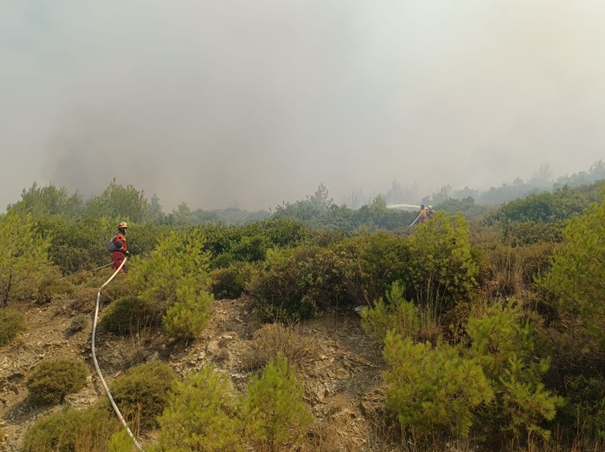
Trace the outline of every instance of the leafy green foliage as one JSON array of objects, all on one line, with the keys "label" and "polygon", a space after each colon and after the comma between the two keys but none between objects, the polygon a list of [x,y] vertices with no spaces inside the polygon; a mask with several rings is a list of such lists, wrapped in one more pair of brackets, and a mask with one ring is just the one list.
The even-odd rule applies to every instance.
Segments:
[{"label": "leafy green foliage", "polygon": [[519,199],[506,203],[497,211],[487,218],[488,224],[514,222],[520,222],[547,223],[570,219],[575,215],[579,214],[593,203],[598,202],[600,198],[600,186],[598,182],[591,185],[577,188],[563,187],[552,193],[548,192],[533,194],[523,199]]},{"label": "leafy green foliage", "polygon": [[385,339],[384,357],[393,369],[383,374],[386,386],[387,407],[395,412],[402,426],[415,434],[427,434],[439,429],[449,429],[452,433],[467,437],[475,419],[474,410],[489,403],[493,397],[492,389],[481,368],[474,360],[461,357],[459,348],[440,342],[434,349],[430,343],[415,343],[409,338],[404,338],[390,330]]},{"label": "leafy green foliage", "polygon": [[313,417],[302,400],[303,390],[301,384],[297,382],[294,368],[289,365],[286,358],[279,356],[276,360],[272,360],[265,369],[261,377],[252,377],[247,390],[247,394],[242,407],[242,417],[244,428],[244,437],[258,444],[268,444],[273,450],[277,445],[302,439],[303,430],[312,423]]},{"label": "leafy green foliage", "polygon": [[74,217],[80,215],[83,204],[82,198],[77,194],[70,195],[65,187],[58,188],[52,183],[46,186],[40,187],[35,181],[31,188],[27,190],[23,189],[20,203],[9,205],[9,209],[14,208],[20,208],[31,214],[34,219],[38,219],[55,216],[62,217]]},{"label": "leafy green foliage", "polygon": [[346,268],[346,286],[350,296],[356,303],[362,303],[371,306],[374,301],[383,297],[393,282],[403,280],[407,270],[407,263],[410,259],[409,245],[407,241],[393,234],[382,232],[375,234],[365,234],[361,236],[348,239],[334,246],[335,252],[344,261]]},{"label": "leafy green foliage", "polygon": [[540,222],[512,222],[506,223],[503,227],[503,235],[502,242],[514,247],[533,245],[540,242],[559,243],[563,241],[563,231],[568,222],[562,220],[548,223]]},{"label": "leafy green foliage", "polygon": [[322,310],[335,306],[347,301],[346,287],[343,278],[345,270],[345,265],[335,252],[329,249],[310,246],[301,246],[290,250],[270,250],[262,270],[254,275],[249,286],[250,293],[257,299],[255,311],[262,320],[269,321],[280,319],[302,319],[312,317]]},{"label": "leafy green foliage", "polygon": [[30,214],[23,215],[18,213],[16,209],[10,209],[0,220],[0,257],[0,301],[5,308],[13,296],[34,296],[42,280],[50,271],[47,252],[49,241],[43,238],[35,231],[33,221]]},{"label": "leafy green foliage", "polygon": [[78,392],[85,386],[88,374],[88,368],[83,362],[75,360],[57,359],[42,361],[28,377],[26,381],[26,385],[30,394],[30,398],[34,403],[47,404],[56,404],[61,402],[66,395]]},{"label": "leafy green foliage", "polygon": [[234,392],[226,375],[217,371],[212,364],[202,368],[199,374],[190,374],[184,382],[176,380],[173,383],[168,405],[159,419],[160,431],[157,444],[151,450],[161,452],[184,452],[192,450],[209,451],[238,450],[239,437],[234,414],[236,409]]},{"label": "leafy green foliage", "polygon": [[198,291],[195,287],[182,284],[177,289],[177,301],[170,306],[167,310],[163,320],[164,329],[169,336],[181,340],[185,340],[194,339],[198,337],[209,323],[211,318],[211,312],[210,308],[214,299],[213,295],[203,291]]},{"label": "leafy green foliage", "polygon": [[113,219],[128,219],[136,223],[140,223],[154,219],[153,216],[159,214],[158,210],[158,206],[152,206],[146,197],[144,191],[139,191],[131,185],[125,187],[117,183],[115,179],[107,186],[103,193],[88,200],[84,209],[83,216],[88,217],[99,218],[103,217]]},{"label": "leafy green foliage", "polygon": [[363,319],[362,324],[364,329],[378,340],[383,341],[389,331],[402,335],[402,337],[409,337],[414,338],[418,334],[420,327],[420,323],[413,302],[409,302],[404,299],[404,288],[398,283],[394,283],[391,288],[387,293],[387,302],[385,303],[382,298],[378,300],[373,308],[364,307],[361,314]]},{"label": "leafy green foliage", "polygon": [[108,446],[109,448],[109,452],[132,452],[134,446],[134,442],[128,433],[126,429],[123,429],[118,432],[114,433],[110,439]]},{"label": "leafy green foliage", "polygon": [[554,297],[553,304],[565,330],[579,342],[584,344],[586,352],[601,354],[605,353],[605,308],[602,284],[605,277],[605,240],[605,200],[598,205],[594,205],[585,211],[583,215],[572,219],[564,232],[564,244],[554,253],[551,271],[541,281],[542,286],[551,292]]},{"label": "leafy green foliage", "polygon": [[[170,366],[158,361],[145,364],[129,369],[128,373],[114,381],[110,387],[113,398],[125,417],[131,419],[139,418],[141,429],[157,427],[157,418],[167,406],[169,401],[168,392],[177,376]],[[110,409],[108,401],[108,411]]]},{"label": "leafy green foliage", "polygon": [[407,272],[405,278],[406,293],[409,299],[414,299],[423,306],[432,306],[437,313],[443,313],[450,309],[455,303],[468,297],[471,292],[476,286],[476,279],[478,267],[473,257],[469,240],[469,231],[468,224],[459,214],[452,216],[438,211],[433,220],[418,226],[415,231],[409,238],[409,259],[406,263]]},{"label": "leafy green foliage", "polygon": [[22,452],[106,452],[108,442],[112,435],[119,427],[119,421],[115,417],[95,407],[88,408],[82,411],[78,411],[70,407],[66,407],[60,411],[41,418],[25,433]]},{"label": "leafy green foliage", "polygon": [[101,320],[100,325],[103,330],[121,335],[128,335],[141,329],[150,327],[158,323],[161,313],[157,306],[150,302],[137,297],[129,296],[117,300],[110,304],[104,311]]},{"label": "leafy green foliage", "polygon": [[528,432],[535,432],[545,437],[549,437],[549,432],[540,426],[544,420],[553,420],[557,407],[562,406],[563,400],[546,389],[542,381],[549,367],[549,359],[535,359],[536,338],[532,325],[522,317],[521,306],[513,301],[505,305],[499,302],[481,311],[476,311],[468,321],[467,332],[471,342],[468,355],[480,365],[494,392],[495,399],[486,417],[492,428],[511,432],[515,438],[523,438]]},{"label": "leafy green foliage", "polygon": [[26,331],[27,327],[26,316],[19,311],[9,308],[0,308],[0,347],[10,343],[22,332]]},{"label": "leafy green foliage", "polygon": [[240,297],[246,290],[246,288],[252,277],[253,268],[250,264],[243,262],[236,262],[225,268],[218,268],[211,272],[210,277],[211,281],[210,288],[216,299],[235,299]]},{"label": "leafy green foliage", "polygon": [[137,291],[141,294],[141,298],[170,306],[179,299],[178,293],[180,286],[191,286],[203,289],[208,285],[208,276],[207,272],[210,256],[208,252],[203,251],[205,241],[199,230],[193,230],[186,234],[173,232],[159,241],[157,248],[151,253],[149,259],[136,261],[132,265],[132,269],[128,277],[133,283]]}]

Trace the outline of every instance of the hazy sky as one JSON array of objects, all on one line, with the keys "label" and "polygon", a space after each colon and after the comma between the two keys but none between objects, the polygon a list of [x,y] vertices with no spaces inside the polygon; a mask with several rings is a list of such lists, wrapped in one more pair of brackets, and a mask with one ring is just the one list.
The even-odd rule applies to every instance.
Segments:
[{"label": "hazy sky", "polygon": [[22,188],[51,181],[87,195],[99,193],[113,178],[157,194],[165,208],[186,200],[192,208],[228,207],[236,202],[248,209],[266,208],[305,197],[323,182],[337,201],[361,187],[366,193],[386,191],[394,179],[406,186],[417,181],[423,195],[444,184],[485,188],[532,175],[542,163],[549,163],[556,177],[586,169],[605,154],[605,2],[601,0],[254,0],[0,0],[0,208],[17,199]]}]

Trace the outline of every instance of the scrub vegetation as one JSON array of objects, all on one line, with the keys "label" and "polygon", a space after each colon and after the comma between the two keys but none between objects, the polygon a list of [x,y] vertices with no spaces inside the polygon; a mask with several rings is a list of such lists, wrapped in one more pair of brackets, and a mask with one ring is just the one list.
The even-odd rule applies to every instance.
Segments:
[{"label": "scrub vegetation", "polygon": [[[155,431],[153,451],[209,450],[314,450],[309,432],[314,422],[299,375],[319,354],[315,344],[297,333],[300,324],[335,311],[358,309],[365,333],[382,346],[384,403],[374,424],[385,426],[377,436],[393,450],[444,450],[451,439],[488,450],[600,450],[605,444],[605,187],[599,182],[582,185],[579,176],[566,185],[487,208],[467,197],[434,202],[435,217],[409,228],[417,213],[390,210],[382,197],[356,210],[334,204],[323,185],[305,200],[279,206],[272,215],[236,215],[239,221],[220,221],[220,213],[193,212],[185,205],[166,215],[155,197],[149,200],[143,191],[113,181],[101,195],[86,200],[59,187],[33,185],[0,219],[0,280],[0,346],[7,347],[27,327],[22,311],[25,304],[88,296],[108,275],[90,272],[108,261],[105,245],[119,221],[128,221],[129,270],[104,297],[103,332],[136,337],[144,330],[164,335],[169,343],[187,343],[201,337],[212,318],[212,306],[241,296],[249,300],[260,326],[244,353],[247,378],[235,385],[229,376],[208,363],[197,374],[178,375],[160,361],[133,368],[113,383],[114,396],[127,406],[126,414],[143,432]],[[24,450],[83,450],[78,444],[95,444],[95,450],[128,450],[129,440],[107,414],[112,412],[102,399],[97,406],[80,412],[69,408],[38,420],[26,435]],[[87,374],[84,363],[43,360],[27,379],[31,397],[41,403],[56,403],[83,386]],[[90,418],[100,419],[97,430],[91,428]]]}]

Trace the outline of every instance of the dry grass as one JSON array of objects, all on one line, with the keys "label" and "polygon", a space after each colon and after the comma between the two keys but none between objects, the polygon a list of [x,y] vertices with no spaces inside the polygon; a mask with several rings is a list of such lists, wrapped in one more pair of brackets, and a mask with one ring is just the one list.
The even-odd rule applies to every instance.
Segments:
[{"label": "dry grass", "polygon": [[280,354],[288,359],[290,363],[300,366],[317,355],[317,343],[311,338],[300,335],[300,328],[298,324],[291,324],[286,326],[279,323],[265,325],[254,333],[254,340],[250,348],[244,352],[243,358],[244,366],[247,370],[256,370],[263,367]]}]

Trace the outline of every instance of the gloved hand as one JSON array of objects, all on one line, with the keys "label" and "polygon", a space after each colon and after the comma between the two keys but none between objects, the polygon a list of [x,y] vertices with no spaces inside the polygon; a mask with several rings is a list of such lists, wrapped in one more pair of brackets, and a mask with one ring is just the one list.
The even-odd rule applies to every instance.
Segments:
[{"label": "gloved hand", "polygon": [[124,253],[125,256],[130,257],[130,253],[127,249]]}]

